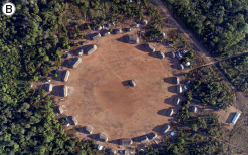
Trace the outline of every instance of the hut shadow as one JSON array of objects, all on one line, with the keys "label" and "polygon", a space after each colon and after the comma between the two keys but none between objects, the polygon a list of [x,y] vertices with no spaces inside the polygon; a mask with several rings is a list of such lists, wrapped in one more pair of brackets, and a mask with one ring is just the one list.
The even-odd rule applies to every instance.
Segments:
[{"label": "hut shadow", "polygon": [[81,128],[77,128],[76,131],[81,133],[85,133],[85,127],[79,127]]},{"label": "hut shadow", "polygon": [[165,83],[174,84],[173,79],[175,77],[167,77],[169,78],[164,78],[164,81]]},{"label": "hut shadow", "polygon": [[153,53],[149,52],[148,55],[153,58],[160,59],[158,56],[158,51],[154,51],[156,52],[151,52]]},{"label": "hut shadow", "polygon": [[94,140],[98,141],[98,134],[90,134],[92,135],[88,135],[88,137]]},{"label": "hut shadow", "polygon": [[122,37],[117,39],[117,41],[123,42],[124,43],[128,43],[126,41],[126,37],[129,35],[126,35],[122,36]]},{"label": "hut shadow", "polygon": [[231,112],[226,121],[226,123],[232,123],[232,119],[233,119],[236,113],[235,112]]},{"label": "hut shadow", "polygon": [[122,139],[117,139],[115,140],[109,141],[109,143],[115,144],[119,145],[119,141]]},{"label": "hut shadow", "polygon": [[164,126],[165,125],[159,125],[155,127],[151,130],[160,134],[158,135],[161,135],[162,130]]},{"label": "hut shadow", "polygon": [[[185,73],[181,72],[179,73],[173,75],[175,76],[179,76],[177,77],[184,76]],[[180,83],[181,83],[181,82],[180,81]]]},{"label": "hut shadow", "polygon": [[85,39],[90,40],[94,40],[90,37],[95,33],[99,33],[97,32],[95,32],[93,33],[87,34]]},{"label": "hut shadow", "polygon": [[57,77],[54,77],[53,75],[52,80],[57,81],[62,81],[63,75],[64,70],[56,70],[55,72],[57,75]]},{"label": "hut shadow", "polygon": [[[169,104],[175,106],[177,105],[174,105],[174,99],[179,95],[174,95],[169,98],[166,98],[164,101],[165,104]],[[181,97],[180,98],[181,100]]]},{"label": "hut shadow", "polygon": [[72,116],[67,116],[66,118],[66,122],[70,124],[71,125],[75,125],[73,121],[72,120]]},{"label": "hut shadow", "polygon": [[146,134],[144,135],[139,136],[132,138],[133,143],[134,142],[140,142],[139,138],[145,136],[149,139],[149,134]]},{"label": "hut shadow", "polygon": [[124,87],[129,88],[129,81],[131,80],[125,80],[127,81],[123,81],[122,84]]},{"label": "hut shadow", "polygon": [[75,58],[68,58],[70,59],[64,60],[63,64],[61,64],[62,67],[71,68],[70,66],[72,62]]},{"label": "hut shadow", "polygon": [[170,86],[169,88],[168,86],[168,91],[172,93],[177,93],[177,86]]},{"label": "hut shadow", "polygon": [[158,115],[167,116],[167,113],[168,109],[162,109],[161,111],[160,109],[157,113]]},{"label": "hut shadow", "polygon": [[53,96],[58,96],[63,97],[63,94],[60,94],[63,92],[61,90],[63,89],[63,85],[59,85],[57,86],[53,86],[53,88],[51,92],[51,94],[55,95]]},{"label": "hut shadow", "polygon": [[134,46],[139,50],[146,52],[150,52],[146,49],[146,44],[141,44]]},{"label": "hut shadow", "polygon": [[53,112],[56,114],[60,114],[59,110],[59,106],[55,106],[54,108],[53,106]]}]

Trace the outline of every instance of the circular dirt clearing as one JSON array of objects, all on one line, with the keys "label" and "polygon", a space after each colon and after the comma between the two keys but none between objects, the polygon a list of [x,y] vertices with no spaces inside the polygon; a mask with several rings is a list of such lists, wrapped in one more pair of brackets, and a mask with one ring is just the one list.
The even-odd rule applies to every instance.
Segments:
[{"label": "circular dirt clearing", "polygon": [[[164,82],[164,79],[172,76],[170,65],[169,58],[161,59],[149,54],[143,45],[137,45],[125,43],[124,39],[122,34],[103,37],[99,41],[90,42],[97,45],[97,51],[88,56],[83,56],[81,65],[74,69],[69,69],[71,73],[69,79],[66,83],[68,87],[68,95],[64,101],[59,104],[66,105],[67,109],[65,114],[69,116],[75,116],[78,120],[78,124],[84,126],[90,125],[94,128],[93,133],[95,134],[103,132],[109,137],[109,141],[122,138],[131,138],[144,135],[154,130],[159,130],[161,125],[168,123],[168,119],[172,119],[172,117],[167,117],[163,115],[172,105],[175,93],[175,85]],[[134,88],[126,86],[129,80],[134,80],[136,84]]]}]

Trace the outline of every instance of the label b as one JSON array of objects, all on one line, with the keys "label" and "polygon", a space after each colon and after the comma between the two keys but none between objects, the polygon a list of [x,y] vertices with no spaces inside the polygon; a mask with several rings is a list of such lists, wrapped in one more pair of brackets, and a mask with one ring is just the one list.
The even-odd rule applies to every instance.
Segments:
[{"label": "label b", "polygon": [[2,7],[2,12],[7,16],[11,16],[15,13],[16,9],[15,5],[13,3],[9,2],[5,3]]}]

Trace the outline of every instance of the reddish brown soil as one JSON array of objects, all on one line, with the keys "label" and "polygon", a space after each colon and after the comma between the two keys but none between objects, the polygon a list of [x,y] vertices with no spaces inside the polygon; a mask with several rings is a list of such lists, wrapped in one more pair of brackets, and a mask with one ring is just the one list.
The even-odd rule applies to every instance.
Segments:
[{"label": "reddish brown soil", "polygon": [[[126,33],[116,35],[112,35],[103,37],[96,41],[89,41],[88,44],[96,44],[98,48],[97,51],[88,56],[83,56],[81,64],[75,69],[69,69],[71,73],[68,81],[64,83],[62,82],[55,82],[58,84],[65,84],[69,87],[68,95],[65,100],[58,104],[67,106],[65,114],[69,116],[76,116],[80,125],[85,126],[90,125],[94,127],[94,133],[104,132],[108,135],[109,141],[122,138],[131,138],[147,134],[153,130],[157,131],[162,130],[160,126],[168,123],[173,117],[164,116],[168,108],[173,107],[172,102],[176,93],[176,86],[172,84],[172,70],[170,61],[175,61],[175,66],[177,60],[172,60],[167,57],[162,60],[158,59],[155,53],[151,57],[143,45],[126,44],[122,36]],[[125,86],[127,80],[135,80],[137,86],[133,88]],[[167,49],[160,45],[163,52]]]}]

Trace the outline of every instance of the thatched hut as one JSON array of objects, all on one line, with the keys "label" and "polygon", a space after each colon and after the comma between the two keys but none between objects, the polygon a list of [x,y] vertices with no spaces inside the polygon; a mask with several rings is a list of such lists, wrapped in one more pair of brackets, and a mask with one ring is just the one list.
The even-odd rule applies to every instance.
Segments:
[{"label": "thatched hut", "polygon": [[130,79],[129,84],[131,87],[135,87],[136,85],[136,84],[132,79],[131,81]]},{"label": "thatched hut", "polygon": [[98,135],[98,141],[105,142],[107,142],[108,141],[108,137],[105,135],[101,133],[99,134]]},{"label": "thatched hut", "polygon": [[73,124],[73,125],[77,125],[78,123],[77,119],[73,116],[71,117]]},{"label": "thatched hut", "polygon": [[179,61],[183,59],[183,58],[180,52],[176,52],[176,57],[177,57]]},{"label": "thatched hut", "polygon": [[180,80],[179,81],[179,77],[174,77],[173,80],[174,85],[175,84],[179,84]]},{"label": "thatched hut", "polygon": [[141,136],[139,139],[140,142],[143,143],[147,142],[148,140],[147,136]]},{"label": "thatched hut", "polygon": [[150,133],[149,138],[149,139],[154,140],[157,136],[157,134],[155,133]]},{"label": "thatched hut", "polygon": [[114,34],[118,34],[122,33],[122,30],[120,29],[115,29],[114,32]]},{"label": "thatched hut", "polygon": [[158,56],[160,59],[164,59],[165,55],[162,51],[158,51]]},{"label": "thatched hut", "polygon": [[97,50],[97,46],[95,45],[90,45],[86,50],[86,52],[88,55],[92,53]]},{"label": "thatched hut", "polygon": [[110,35],[110,32],[107,30],[102,32],[102,36],[106,36]]},{"label": "thatched hut", "polygon": [[120,145],[130,145],[134,142],[130,139],[120,139],[119,142]]},{"label": "thatched hut", "polygon": [[82,59],[80,58],[76,58],[72,61],[71,66],[71,68],[76,68],[82,61]]},{"label": "thatched hut", "polygon": [[116,150],[112,149],[110,149],[109,148],[108,153],[112,154],[116,154]]},{"label": "thatched hut", "polygon": [[62,107],[60,106],[58,106],[58,113],[61,114],[64,112]]},{"label": "thatched hut", "polygon": [[197,107],[195,106],[191,106],[190,108],[190,112],[195,112],[196,114],[197,110]]},{"label": "thatched hut", "polygon": [[173,109],[171,107],[167,112],[168,117],[169,116],[172,116],[173,112]]},{"label": "thatched hut", "polygon": [[45,85],[45,89],[47,92],[51,92],[53,87],[52,84],[47,84]]},{"label": "thatched hut", "polygon": [[77,55],[81,57],[82,55],[83,57],[84,51],[83,49],[79,49],[77,52]]},{"label": "thatched hut", "polygon": [[174,102],[175,105],[179,105],[180,101],[180,98],[179,97],[175,97]]},{"label": "thatched hut", "polygon": [[155,52],[155,48],[151,45],[150,44],[146,44],[146,48],[147,48],[149,52]]},{"label": "thatched hut", "polygon": [[177,87],[177,93],[182,93],[182,87],[183,86],[179,85]]},{"label": "thatched hut", "polygon": [[170,52],[169,54],[171,58],[175,58],[175,52]]},{"label": "thatched hut", "polygon": [[148,24],[148,21],[144,19],[140,22],[145,25]]},{"label": "thatched hut", "polygon": [[101,38],[101,34],[99,33],[94,33],[91,35],[91,39],[94,40]]},{"label": "thatched hut", "polygon": [[232,123],[235,124],[239,118],[240,117],[240,113],[236,112],[232,120]]},{"label": "thatched hut", "polygon": [[70,74],[71,73],[67,70],[64,70],[63,73],[62,77],[62,81],[66,82],[67,81]]},{"label": "thatched hut", "polygon": [[132,28],[126,28],[126,30],[125,28],[126,32],[130,32],[134,29]]},{"label": "thatched hut", "polygon": [[162,130],[162,133],[165,133],[169,131],[170,127],[171,126],[167,124],[167,125],[164,126]]},{"label": "thatched hut", "polygon": [[97,32],[98,31],[102,30],[102,26],[97,26],[99,27],[96,27]]},{"label": "thatched hut", "polygon": [[67,86],[64,85],[61,90],[61,93],[63,97],[66,97],[67,96],[67,92],[68,90]]},{"label": "thatched hut", "polygon": [[162,32],[160,35],[160,36],[165,37],[165,32]]},{"label": "thatched hut", "polygon": [[85,128],[85,134],[92,134],[93,132],[93,127],[89,125],[86,127]]},{"label": "thatched hut", "polygon": [[126,39],[127,42],[133,44],[138,44],[139,42],[139,38],[135,36],[127,36]]},{"label": "thatched hut", "polygon": [[179,70],[183,70],[184,68],[185,67],[181,64],[178,64],[178,68]]}]

